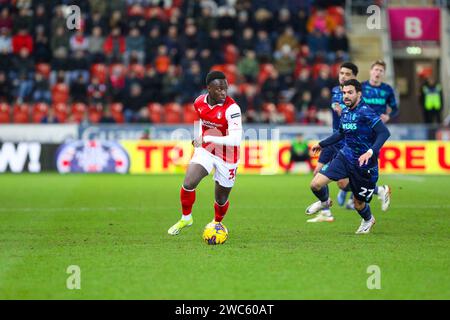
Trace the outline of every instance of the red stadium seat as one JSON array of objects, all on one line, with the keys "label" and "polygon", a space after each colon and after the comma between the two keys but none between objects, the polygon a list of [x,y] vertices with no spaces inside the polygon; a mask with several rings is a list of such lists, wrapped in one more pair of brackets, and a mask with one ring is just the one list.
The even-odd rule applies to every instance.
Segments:
[{"label": "red stadium seat", "polygon": [[197,112],[196,112],[192,103],[188,103],[183,106],[183,117],[184,123],[188,124],[192,124],[193,123],[199,119]]},{"label": "red stadium seat", "polygon": [[30,107],[28,104],[24,103],[22,104],[18,104],[14,105],[13,110],[13,122],[16,123],[29,123],[30,121]]},{"label": "red stadium seat", "polygon": [[50,64],[46,63],[41,63],[37,64],[35,68],[36,68],[36,72],[40,73],[41,74],[46,78],[48,78],[50,74],[51,70],[51,68]]},{"label": "red stadium seat", "polygon": [[224,73],[226,76],[227,80],[229,84],[235,84],[238,76],[238,70],[236,65],[234,64],[226,64],[224,69]]},{"label": "red stadium seat", "polygon": [[69,113],[69,109],[67,105],[68,104],[62,103],[56,103],[58,104],[54,104],[53,107],[55,113],[55,117],[56,117],[59,123],[64,123],[67,121]]},{"label": "red stadium seat", "polygon": [[102,104],[99,104],[91,106],[88,109],[88,118],[91,123],[99,123],[102,117],[103,111],[103,106]]},{"label": "red stadium seat", "polygon": [[114,63],[116,64],[111,64],[109,67],[109,75],[115,74],[113,75],[120,77],[125,77],[126,73],[127,73],[127,69],[125,65],[120,63]]},{"label": "red stadium seat", "polygon": [[163,114],[163,108],[161,104],[157,103],[151,103],[148,105],[149,117],[151,122],[154,123],[160,123],[162,122]]},{"label": "red stadium seat", "polygon": [[285,118],[286,123],[294,123],[295,121],[296,116],[295,113],[295,108],[293,104],[291,103],[279,103],[277,107],[279,113],[283,114]]},{"label": "red stadium seat", "polygon": [[33,106],[32,113],[32,122],[35,123],[41,123],[42,119],[48,115],[49,107],[46,103],[37,103]]},{"label": "red stadium seat", "polygon": [[321,70],[330,67],[326,64],[322,63],[318,63],[314,65],[312,69],[312,75],[313,79],[317,79]]},{"label": "red stadium seat", "polygon": [[124,120],[123,109],[123,104],[121,103],[112,103],[110,106],[111,114],[114,119],[117,123],[124,123],[125,119]]},{"label": "red stadium seat", "polygon": [[52,100],[54,104],[63,103],[67,103],[69,98],[69,90],[70,92],[68,85],[64,83],[57,83],[52,87],[51,92],[52,96]]},{"label": "red stadium seat", "polygon": [[0,123],[9,123],[10,121],[10,113],[11,109],[9,105],[6,103],[0,103]]},{"label": "red stadium seat", "polygon": [[177,103],[167,103],[164,107],[164,116],[165,114],[164,121],[165,123],[174,124],[182,123],[182,118],[181,120],[182,115],[182,111],[181,106]]},{"label": "red stadium seat", "polygon": [[231,64],[235,65],[237,64],[237,60],[239,57],[239,52],[236,46],[232,44],[227,44],[224,49],[224,59],[226,64]]},{"label": "red stadium seat", "polygon": [[136,63],[129,65],[128,71],[134,71],[136,75],[137,78],[143,78],[145,75],[145,66],[141,64],[137,63]]},{"label": "red stadium seat", "polygon": [[106,83],[108,75],[108,70],[106,65],[104,64],[99,63],[97,64],[93,64],[90,71],[91,71],[91,75],[92,77],[96,77],[98,78],[100,83]]},{"label": "red stadium seat", "polygon": [[260,65],[260,69],[257,80],[259,85],[262,85],[267,79],[271,73],[274,68],[273,64],[267,63],[266,64],[262,64]]},{"label": "red stadium seat", "polygon": [[71,108],[71,112],[72,120],[75,122],[80,123],[84,118],[85,114],[87,110],[87,106],[83,103],[81,103],[77,102],[79,103],[74,103]]}]

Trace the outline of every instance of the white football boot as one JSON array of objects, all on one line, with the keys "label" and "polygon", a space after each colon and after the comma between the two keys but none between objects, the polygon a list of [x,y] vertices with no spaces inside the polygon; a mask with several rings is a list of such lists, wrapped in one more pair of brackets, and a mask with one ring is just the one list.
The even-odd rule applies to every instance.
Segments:
[{"label": "white football boot", "polygon": [[304,211],[307,215],[311,215],[316,213],[324,209],[327,209],[331,207],[332,205],[332,201],[333,200],[329,199],[324,203],[323,204],[320,200],[314,203],[307,207],[308,208]]},{"label": "white football boot", "polygon": [[389,207],[390,203],[391,194],[391,190],[389,186],[388,185],[378,186],[378,197],[381,201],[381,207],[382,211],[387,211]]},{"label": "white football boot", "polygon": [[365,221],[363,218],[358,230],[354,233],[359,234],[368,234],[375,223],[376,221],[373,215],[369,221]]},{"label": "white football boot", "polygon": [[334,220],[334,218],[331,212],[332,211],[325,209],[327,210],[323,210],[315,217],[307,220],[307,222],[313,223],[316,222],[333,222]]}]

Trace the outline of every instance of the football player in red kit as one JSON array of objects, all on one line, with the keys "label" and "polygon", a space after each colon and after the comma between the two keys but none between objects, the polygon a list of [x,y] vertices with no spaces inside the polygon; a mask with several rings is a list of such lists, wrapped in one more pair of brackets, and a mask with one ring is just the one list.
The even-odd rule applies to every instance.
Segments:
[{"label": "football player in red kit", "polygon": [[229,207],[229,195],[235,182],[239,156],[239,148],[242,137],[242,118],[240,108],[232,98],[227,95],[228,84],[225,75],[218,71],[211,71],[206,78],[207,94],[201,95],[194,101],[194,107],[200,118],[201,135],[193,141],[195,150],[188,167],[180,193],[182,216],[180,220],[167,231],[171,235],[177,235],[184,228],[193,224],[192,209],[196,196],[196,188],[202,179],[208,175],[214,169],[215,190],[214,217],[213,223],[221,223]]}]

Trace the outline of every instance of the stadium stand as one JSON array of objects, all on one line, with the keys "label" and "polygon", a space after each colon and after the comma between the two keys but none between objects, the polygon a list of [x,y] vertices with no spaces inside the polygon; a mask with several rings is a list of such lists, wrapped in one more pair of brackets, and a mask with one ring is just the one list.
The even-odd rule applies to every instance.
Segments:
[{"label": "stadium stand", "polygon": [[[303,123],[323,123],[317,117],[319,107],[303,101],[306,92],[316,98],[324,87],[331,89],[336,84],[337,66],[348,57],[348,42],[344,26],[344,1],[212,1],[166,1],[134,0],[118,0],[108,1],[84,0],[71,1],[59,0],[14,0],[0,2],[0,122],[92,122],[113,122],[191,123],[197,118],[190,104],[204,88],[204,78],[209,69],[221,70],[226,74],[230,85],[230,93],[242,107],[248,122]],[[82,13],[81,30],[69,30],[66,26],[67,7],[71,4],[79,5]],[[246,91],[250,86],[254,92],[249,95]],[[245,101],[249,96],[258,103]],[[309,79],[305,84],[305,73]]]}]

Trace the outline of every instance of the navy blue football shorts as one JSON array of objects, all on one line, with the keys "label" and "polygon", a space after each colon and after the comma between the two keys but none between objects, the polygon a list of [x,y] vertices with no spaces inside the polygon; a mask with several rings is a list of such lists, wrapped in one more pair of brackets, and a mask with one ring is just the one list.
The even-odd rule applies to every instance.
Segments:
[{"label": "navy blue football shorts", "polygon": [[349,179],[351,190],[355,198],[364,202],[370,202],[378,179],[378,166],[371,168],[363,168],[359,167],[359,164],[354,165],[349,162],[341,152],[339,152],[334,159],[323,167],[320,172],[331,180],[336,181],[347,178]]}]

